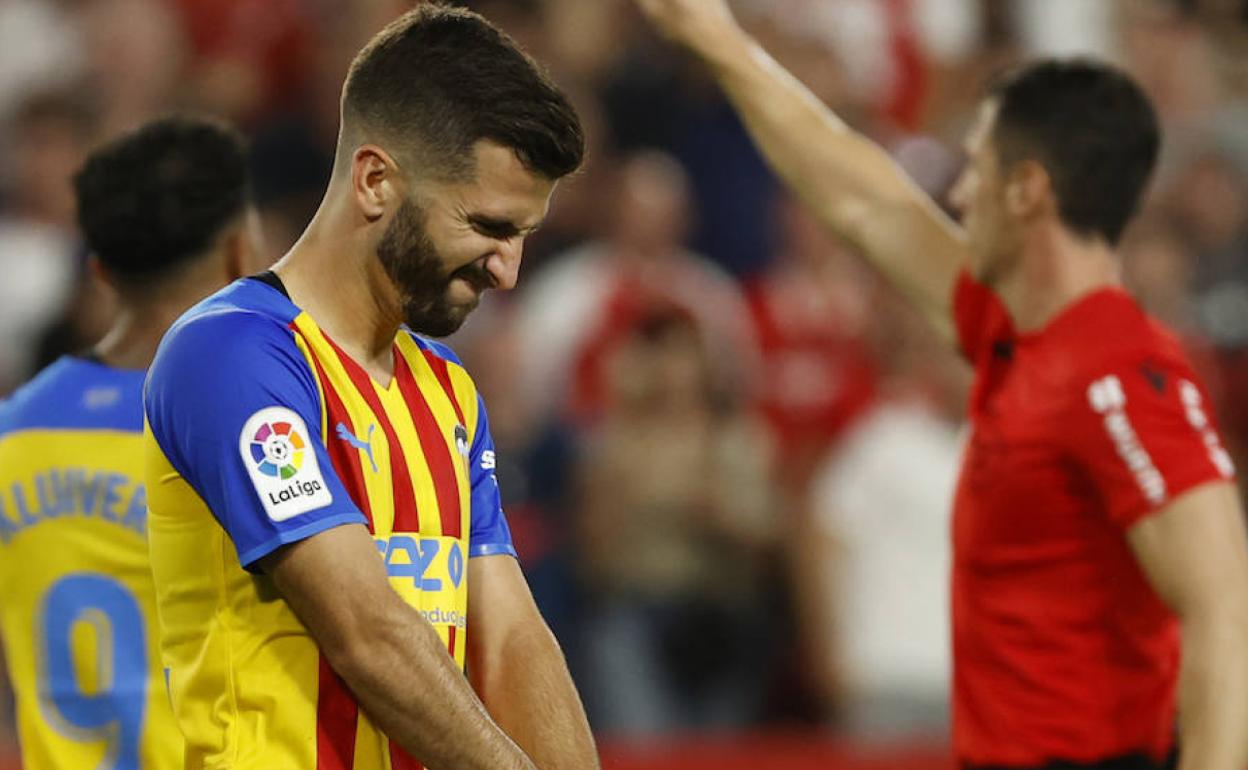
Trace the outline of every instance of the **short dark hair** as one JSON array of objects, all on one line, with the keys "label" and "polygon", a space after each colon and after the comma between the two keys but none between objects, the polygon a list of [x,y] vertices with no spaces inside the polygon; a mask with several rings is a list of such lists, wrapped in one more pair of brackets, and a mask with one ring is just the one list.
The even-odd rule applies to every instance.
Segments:
[{"label": "short dark hair", "polygon": [[584,138],[579,118],[566,97],[543,70],[508,37],[475,12],[433,4],[423,4],[390,23],[358,53],[349,70],[343,92],[344,129],[359,128],[393,145],[386,148],[414,160],[424,172],[461,179],[473,170],[472,147],[479,140],[491,140],[513,150],[527,169],[554,181],[579,168],[584,154]]},{"label": "short dark hair", "polygon": [[216,121],[186,116],[174,116],[156,120],[115,139],[92,152],[74,179],[79,223],[89,248],[119,280],[137,282],[160,278],[171,269],[207,252],[226,226],[242,214],[251,201],[244,143],[234,130]]},{"label": "short dark hair", "polygon": [[1136,209],[1159,153],[1160,137],[1157,116],[1147,96],[1128,74],[1112,66],[1083,58],[1069,59],[1046,59],[1008,71],[991,82],[988,97],[996,101],[997,113],[992,138],[1004,168],[1029,157],[1044,166],[1052,181],[1063,223],[1083,236],[1099,236],[1115,246]]}]

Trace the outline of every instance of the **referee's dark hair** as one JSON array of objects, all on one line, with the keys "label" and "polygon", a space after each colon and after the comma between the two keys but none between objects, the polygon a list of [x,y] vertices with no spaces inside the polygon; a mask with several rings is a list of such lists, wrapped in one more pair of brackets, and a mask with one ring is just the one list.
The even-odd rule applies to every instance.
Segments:
[{"label": "referee's dark hair", "polygon": [[[471,150],[478,140],[491,140],[514,151],[526,169],[554,181],[578,169],[586,146],[579,118],[568,100],[537,63],[504,34],[476,12],[426,2],[390,23],[358,53],[347,75],[342,98],[343,133],[349,142],[375,141],[418,173],[436,178],[462,179],[475,168]],[[339,152],[354,149],[344,145]]]},{"label": "referee's dark hair", "polygon": [[1160,135],[1157,116],[1147,96],[1129,75],[1111,65],[1083,58],[1059,60],[1049,58],[1008,71],[990,83],[988,97],[998,105],[992,139],[1003,170],[1028,158],[1039,162],[1050,175],[1063,224],[1084,237],[1102,237],[1109,245],[1116,245],[1140,200],[1159,153]]},{"label": "referee's dark hair", "polygon": [[236,132],[222,123],[198,117],[172,116],[150,122],[111,141],[92,152],[74,179],[79,224],[89,249],[122,287],[144,287],[159,281],[212,248],[230,224],[237,222],[251,203],[244,143]]}]

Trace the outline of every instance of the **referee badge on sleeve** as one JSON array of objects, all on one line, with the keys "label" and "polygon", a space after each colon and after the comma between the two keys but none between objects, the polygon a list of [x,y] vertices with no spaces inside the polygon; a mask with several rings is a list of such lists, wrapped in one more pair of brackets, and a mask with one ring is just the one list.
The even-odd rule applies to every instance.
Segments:
[{"label": "referee badge on sleeve", "polygon": [[240,435],[239,445],[241,456],[269,519],[280,522],[329,504],[333,501],[321,472],[315,450],[309,443],[309,434],[304,421],[297,413],[287,407],[271,406],[256,411],[246,422]]}]

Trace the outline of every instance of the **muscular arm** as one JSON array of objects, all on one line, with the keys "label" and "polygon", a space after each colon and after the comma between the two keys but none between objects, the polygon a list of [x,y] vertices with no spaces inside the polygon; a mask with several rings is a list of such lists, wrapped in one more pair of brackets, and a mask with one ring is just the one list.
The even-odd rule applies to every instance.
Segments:
[{"label": "muscular arm", "polygon": [[1128,531],[1129,542],[1152,586],[1181,619],[1183,650],[1179,698],[1181,770],[1241,770],[1248,765],[1248,545],[1241,508],[1235,489],[1228,481],[1204,485],[1178,497],[1163,510],[1141,521]]},{"label": "muscular arm", "polygon": [[594,742],[578,695],[558,645],[538,611],[516,560],[508,555],[474,557],[469,560],[468,670],[471,681],[490,713],[543,770],[590,770],[599,766]]},{"label": "muscular arm", "polygon": [[391,588],[371,536],[362,525],[339,526],[279,550],[262,561],[263,570],[272,577],[280,593],[311,634],[335,671],[342,677],[366,713],[392,739],[430,768],[462,768],[535,770],[535,765],[490,717],[446,651],[434,629]]},{"label": "muscular arm", "polygon": [[739,28],[722,0],[637,0],[645,12],[663,31],[699,55],[707,64],[741,116],[754,139],[774,170],[827,227],[852,244],[932,322],[947,341],[954,341],[950,305],[954,282],[967,258],[962,233],[888,155],[883,148],[848,127]]}]

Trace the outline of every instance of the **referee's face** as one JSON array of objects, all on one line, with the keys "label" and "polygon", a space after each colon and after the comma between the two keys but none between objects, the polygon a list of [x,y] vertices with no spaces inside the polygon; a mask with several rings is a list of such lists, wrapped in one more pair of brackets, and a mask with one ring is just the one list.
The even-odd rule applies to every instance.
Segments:
[{"label": "referee's face", "polygon": [[992,139],[997,106],[990,101],[982,104],[976,122],[968,134],[965,143],[966,163],[951,192],[950,201],[959,215],[969,243],[971,256],[970,270],[977,280],[993,286],[1008,270],[1018,254],[1017,238],[1004,206],[1004,180]]}]

